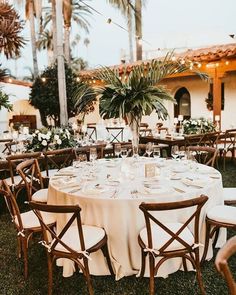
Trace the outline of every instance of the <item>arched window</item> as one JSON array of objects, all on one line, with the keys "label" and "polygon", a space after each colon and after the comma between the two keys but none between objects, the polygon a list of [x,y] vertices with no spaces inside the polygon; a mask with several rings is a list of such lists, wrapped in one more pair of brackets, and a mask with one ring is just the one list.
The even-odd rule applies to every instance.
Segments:
[{"label": "arched window", "polygon": [[178,90],[175,95],[175,98],[177,103],[174,107],[174,117],[178,117],[178,115],[183,115],[184,120],[185,119],[189,119],[191,116],[191,107],[190,94],[186,88],[184,87],[183,87],[179,89]]}]

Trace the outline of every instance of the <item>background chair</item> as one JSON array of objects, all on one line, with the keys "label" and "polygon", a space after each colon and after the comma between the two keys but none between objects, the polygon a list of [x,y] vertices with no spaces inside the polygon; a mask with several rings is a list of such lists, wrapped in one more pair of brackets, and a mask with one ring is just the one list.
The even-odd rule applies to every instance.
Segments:
[{"label": "background chair", "polygon": [[[33,234],[42,231],[39,221],[35,215],[32,210],[21,213],[17,204],[16,200],[11,191],[5,180],[0,180],[0,196],[5,198],[5,201],[13,223],[17,233],[18,250],[17,248],[18,257],[21,258],[23,253],[24,265],[24,277],[27,278],[28,276],[28,252],[29,242]],[[44,221],[51,229],[55,224],[55,220],[52,215],[47,214],[43,212],[42,217]]]},{"label": "background chair", "polygon": [[214,167],[216,159],[217,153],[218,155],[218,151],[216,148],[207,146],[188,146],[187,148],[187,152],[192,152],[196,160],[200,163],[210,166]]},{"label": "background chair", "polygon": [[208,251],[209,243],[210,239],[214,239],[213,243],[213,247],[215,247],[218,238],[219,230],[222,226],[224,228],[236,230],[236,207],[232,206],[222,205],[217,205],[208,210],[206,216],[206,231],[205,242],[204,251],[201,260],[201,264],[203,264],[205,260]]},{"label": "background chair", "polygon": [[225,171],[226,166],[225,168],[226,158],[228,153],[231,153],[231,158],[233,159],[235,158],[236,140],[236,129],[229,129],[225,131],[221,144],[218,144],[217,148],[219,149],[219,153],[220,157],[223,157],[223,167]]},{"label": "background chair", "polygon": [[[140,276],[143,277],[145,269],[145,264],[146,256],[149,255],[150,281],[150,294],[155,295],[154,282],[154,278],[160,267],[166,260],[177,257],[182,257],[184,269],[187,270],[186,260],[190,261],[194,269],[196,270],[198,283],[202,294],[205,294],[201,275],[199,255],[199,218],[202,208],[208,199],[208,196],[203,196],[189,200],[165,203],[142,203],[139,207],[144,214],[146,226],[139,234],[138,238],[138,242],[141,248],[142,259]],[[166,210],[170,216],[176,212],[182,210],[183,214],[182,215],[181,222],[162,222],[160,213]],[[154,258],[160,258],[160,260],[156,263]],[[187,211],[190,207],[194,209]]]},{"label": "background chair", "polygon": [[228,260],[231,256],[235,254],[236,250],[236,237],[234,237],[229,240],[226,243],[218,252],[216,257],[215,264],[216,268],[220,274],[224,277],[228,286],[229,292],[230,295],[235,295],[236,293],[236,283],[231,272],[228,264]]},{"label": "background chair", "polygon": [[[81,209],[78,205],[74,206],[57,206],[42,204],[34,202],[30,202],[30,205],[38,218],[42,227],[44,240],[42,243],[47,249],[48,266],[48,293],[52,295],[52,263],[58,258],[67,258],[75,262],[76,266],[82,271],[87,283],[89,292],[90,295],[94,294],[91,281],[88,263],[90,253],[94,252],[101,249],[106,259],[111,274],[114,274],[111,264],[107,246],[107,236],[103,228],[94,226],[82,225],[80,213]],[[70,218],[62,230],[58,234],[51,230],[49,226],[45,222],[41,215],[42,212],[55,213],[57,214],[57,218],[59,218],[59,214],[70,214]],[[51,238],[49,242],[49,235],[51,235]]]},{"label": "background chair", "polygon": [[75,158],[74,149],[72,148],[63,148],[65,149],[52,150],[46,151],[43,153],[45,158],[45,166],[46,170],[42,172],[42,176],[45,177],[49,178],[52,176],[61,169],[72,165],[72,163]]},{"label": "background chair", "polygon": [[18,173],[22,178],[24,182],[27,194],[28,200],[29,201],[33,200],[39,202],[47,202],[47,198],[48,190],[45,186],[44,183],[39,166],[38,160],[36,159],[29,159],[17,165],[16,170]]}]

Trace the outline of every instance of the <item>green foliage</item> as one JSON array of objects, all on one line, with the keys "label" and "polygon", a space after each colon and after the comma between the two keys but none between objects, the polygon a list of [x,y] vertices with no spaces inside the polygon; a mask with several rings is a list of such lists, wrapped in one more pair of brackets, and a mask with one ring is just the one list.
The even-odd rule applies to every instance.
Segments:
[{"label": "green foliage", "polygon": [[[96,87],[95,91],[98,95],[100,107],[100,114],[104,119],[124,117],[127,116],[141,120],[143,115],[150,115],[155,110],[159,119],[166,119],[168,115],[167,109],[164,105],[164,101],[170,101],[175,102],[174,98],[166,88],[160,84],[166,77],[171,75],[189,70],[188,66],[177,61],[173,61],[173,53],[168,53],[163,60],[152,60],[148,65],[142,64],[134,66],[129,74],[129,68],[124,68],[123,76],[119,77],[119,69],[113,69],[106,67],[103,68],[94,76],[98,79],[104,81],[104,86]],[[81,110],[86,104],[86,99],[77,97],[78,100],[77,105]],[[90,97],[88,101],[90,102]]]},{"label": "green foliage", "polygon": [[0,89],[0,111],[2,108],[6,108],[8,111],[12,111],[13,107],[11,103],[10,105],[9,99],[9,96],[5,93],[3,92],[1,88]]},{"label": "green foliage", "polygon": [[[46,117],[52,118],[55,122],[56,126],[60,126],[60,114],[59,95],[58,88],[57,69],[57,65],[55,64],[45,69],[41,76],[37,77],[34,83],[33,83],[30,95],[30,104],[39,110],[41,116],[42,124],[47,127]],[[65,63],[66,88],[67,98],[67,102],[68,118],[73,117],[75,114],[74,102],[72,97],[72,93],[73,89],[77,86],[76,76],[72,70]],[[42,78],[45,78],[45,82],[42,81]]]},{"label": "green foliage", "polygon": [[68,129],[56,128],[49,129],[45,128],[38,130],[36,130],[32,135],[32,141],[28,144],[27,149],[29,151],[36,151],[49,150],[65,148],[69,147],[73,147],[75,146],[75,142]]},{"label": "green foliage", "polygon": [[202,118],[197,118],[199,119],[194,119],[184,120],[183,122],[184,134],[199,134],[204,133],[211,132],[215,131],[215,127],[213,122],[209,120]]}]

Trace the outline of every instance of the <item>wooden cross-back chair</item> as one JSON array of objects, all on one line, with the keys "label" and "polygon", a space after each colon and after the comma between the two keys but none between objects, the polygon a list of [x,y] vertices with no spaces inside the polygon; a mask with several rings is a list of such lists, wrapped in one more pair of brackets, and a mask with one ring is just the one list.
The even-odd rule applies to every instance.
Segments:
[{"label": "wooden cross-back chair", "polygon": [[230,295],[235,295],[236,293],[236,283],[232,274],[230,268],[228,264],[228,261],[232,255],[235,255],[236,249],[236,236],[234,236],[226,242],[226,243],[218,252],[215,260],[215,264],[216,268],[218,271],[224,278],[227,284],[229,292]]},{"label": "wooden cross-back chair", "polygon": [[216,148],[207,146],[188,146],[187,148],[187,152],[191,152],[194,153],[194,156],[196,160],[200,163],[210,166],[214,167],[218,151]]},{"label": "wooden cross-back chair", "polygon": [[72,148],[66,148],[62,149],[54,150],[49,150],[44,152],[46,172],[42,172],[43,177],[47,177],[49,178],[55,174],[55,173],[61,169],[69,166],[72,165],[73,160],[75,157],[74,149]]},{"label": "wooden cross-back chair", "polygon": [[21,163],[17,165],[16,170],[18,173],[22,178],[24,182],[27,194],[28,200],[28,201],[35,200],[33,201],[43,202],[47,202],[47,198],[48,190],[45,186],[44,180],[41,173],[38,161],[37,159],[28,159],[30,160],[26,160]]},{"label": "wooden cross-back chair", "polygon": [[201,145],[200,144],[202,140],[203,136],[202,134],[190,134],[188,135],[184,135],[185,144],[185,148],[187,148],[189,146]]},{"label": "wooden cross-back chair", "polygon": [[123,142],[124,127],[106,127],[107,132],[109,133],[111,137],[110,141],[111,143],[116,142]]},{"label": "wooden cross-back chair", "polygon": [[[177,257],[182,257],[184,269],[187,270],[186,260],[190,261],[196,271],[198,283],[202,294],[205,294],[201,275],[199,253],[199,221],[201,210],[204,205],[208,200],[208,196],[201,195],[201,196],[193,199],[175,202],[159,203],[141,203],[140,208],[144,215],[146,227],[139,233],[138,242],[141,248],[141,269],[140,276],[143,277],[145,270],[145,264],[146,256],[149,255],[150,285],[150,294],[155,295],[155,284],[154,279],[160,267],[166,260]],[[181,209],[183,213],[180,222],[163,222],[159,216],[164,212],[168,213],[169,215]],[[160,258],[156,264],[155,258]]]},{"label": "wooden cross-back chair", "polygon": [[15,197],[17,197],[19,192],[21,191],[21,189],[25,187],[25,184],[21,176],[17,174],[16,168],[18,164],[28,159],[37,158],[41,158],[41,152],[28,152],[30,153],[17,154],[8,156],[6,159],[8,162],[10,177],[5,179],[7,183],[11,188]]},{"label": "wooden cross-back chair", "polygon": [[231,152],[231,158],[233,159],[235,158],[236,140],[236,129],[230,129],[226,130],[222,139],[222,143],[218,145],[218,146],[220,157],[223,157],[223,168],[225,171],[225,165],[227,153]]},{"label": "wooden cross-back chair", "polygon": [[[18,206],[17,202],[5,180],[0,180],[0,197],[4,197],[5,201],[13,223],[17,233],[17,254],[20,259],[23,255],[24,265],[24,277],[27,278],[28,276],[28,252],[29,242],[31,239],[33,234],[37,232],[41,232],[42,230],[39,222],[32,210],[21,213]],[[53,216],[47,214],[43,214],[43,218],[45,222],[49,227],[54,227],[55,223]]]},{"label": "wooden cross-back chair", "polygon": [[[80,213],[82,209],[77,205],[72,206],[64,205],[47,205],[34,202],[30,202],[31,207],[38,218],[42,227],[44,240],[42,241],[42,245],[46,247],[47,252],[48,266],[48,294],[52,294],[52,286],[53,282],[52,275],[52,266],[57,258],[67,258],[73,261],[77,267],[82,271],[88,286],[88,290],[90,295],[94,294],[91,281],[88,263],[89,257],[91,253],[101,249],[106,259],[111,274],[114,274],[111,264],[107,246],[107,236],[103,228],[94,226],[82,225]],[[57,219],[59,214],[70,214],[67,222],[61,231],[57,234],[43,221],[41,214],[43,212],[49,212],[57,215]],[[49,235],[52,238],[49,240]]]},{"label": "wooden cross-back chair", "polygon": [[211,132],[203,134],[203,135],[199,144],[201,145],[213,147],[217,148],[217,146],[221,133],[220,131],[214,131],[216,132]]},{"label": "wooden cross-back chair", "polygon": [[90,140],[95,141],[97,140],[97,133],[96,126],[88,125],[87,128],[87,133]]}]

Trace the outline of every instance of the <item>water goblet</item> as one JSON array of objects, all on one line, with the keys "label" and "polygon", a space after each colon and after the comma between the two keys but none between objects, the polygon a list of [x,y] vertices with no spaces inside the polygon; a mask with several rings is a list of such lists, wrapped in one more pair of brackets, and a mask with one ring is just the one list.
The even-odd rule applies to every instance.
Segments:
[{"label": "water goblet", "polygon": [[153,150],[153,143],[152,142],[148,142],[146,145],[146,153],[148,156],[149,158],[151,154],[152,154]]},{"label": "water goblet", "polygon": [[173,145],[171,149],[171,154],[173,159],[174,158],[176,161],[179,155],[179,147],[177,145]]},{"label": "water goblet", "polygon": [[121,144],[120,143],[116,143],[114,147],[115,158],[116,156],[118,159],[121,153]]},{"label": "water goblet", "polygon": [[128,155],[128,153],[127,148],[122,148],[121,151],[121,156],[124,160]]},{"label": "water goblet", "polygon": [[159,159],[161,155],[160,147],[154,147],[153,150],[153,157],[157,159]]}]

